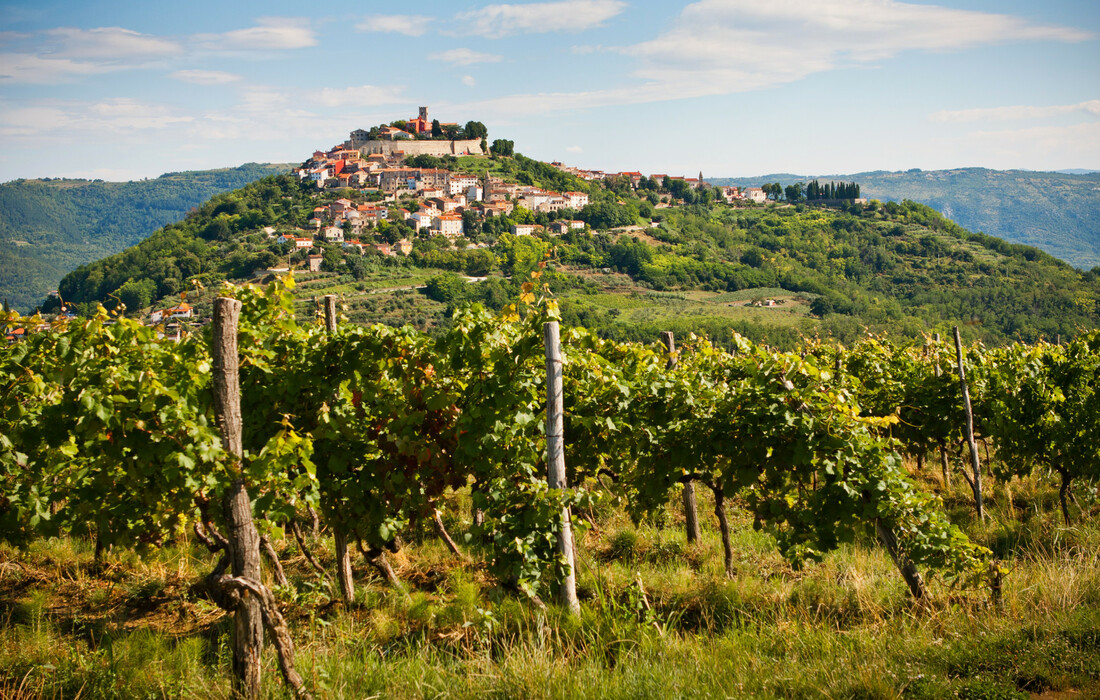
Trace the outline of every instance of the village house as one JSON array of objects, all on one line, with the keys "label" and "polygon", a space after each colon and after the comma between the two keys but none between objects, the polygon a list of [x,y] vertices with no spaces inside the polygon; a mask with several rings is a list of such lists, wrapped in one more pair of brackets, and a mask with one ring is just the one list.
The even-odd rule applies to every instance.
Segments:
[{"label": "village house", "polygon": [[420,211],[409,214],[408,221],[413,224],[419,229],[430,228],[433,220],[433,215],[438,215],[440,212],[424,211]]},{"label": "village house", "polygon": [[307,249],[313,246],[314,241],[310,238],[303,238],[284,234],[279,236],[277,242],[281,244],[286,243],[294,243],[296,249],[301,249],[305,248]]},{"label": "village house", "polygon": [[311,272],[316,272],[320,271],[324,256],[319,254],[312,254],[308,256],[308,267]]},{"label": "village house", "polygon": [[188,318],[192,318],[194,311],[192,306],[182,301],[179,305],[164,310],[164,318],[173,319]]},{"label": "village house", "polygon": [[322,235],[326,242],[342,242],[344,239],[344,232],[340,227],[334,226],[324,228]]},{"label": "village house", "polygon": [[512,235],[532,235],[542,228],[541,226],[534,224],[513,224],[511,227],[511,231]]},{"label": "village house", "polygon": [[448,238],[455,238],[463,235],[463,225],[462,216],[458,214],[448,214],[444,213],[432,218],[432,231]]},{"label": "village house", "polygon": [[471,187],[476,187],[479,183],[478,179],[475,175],[456,174],[452,173],[449,179],[449,190],[448,194],[453,195],[467,191]]},{"label": "village house", "polygon": [[408,240],[404,239],[397,242],[395,246],[400,253],[405,256],[410,255],[413,249],[413,243]]},{"label": "village house", "polygon": [[562,195],[567,199],[568,207],[577,210],[581,209],[589,203],[589,197],[587,193],[579,192],[566,192]]},{"label": "village house", "polygon": [[743,197],[748,200],[758,203],[763,203],[767,201],[767,196],[761,187],[747,187],[743,193]]},{"label": "village house", "polygon": [[381,127],[379,135],[381,139],[386,140],[410,139],[414,138],[412,133],[391,126]]}]

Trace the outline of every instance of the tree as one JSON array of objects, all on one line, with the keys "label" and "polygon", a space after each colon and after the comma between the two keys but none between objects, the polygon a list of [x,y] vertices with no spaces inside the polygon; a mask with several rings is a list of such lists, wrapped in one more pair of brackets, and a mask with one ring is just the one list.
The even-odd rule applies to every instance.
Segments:
[{"label": "tree", "polygon": [[464,134],[466,139],[484,139],[487,137],[488,133],[486,126],[482,123],[477,121],[468,121],[464,127]]},{"label": "tree", "polygon": [[470,276],[480,277],[487,276],[491,271],[495,263],[495,257],[487,250],[481,249],[466,252],[465,265],[465,273]]},{"label": "tree", "polygon": [[443,138],[443,130],[440,123],[437,119],[433,119],[431,126],[431,134],[433,138]]},{"label": "tree", "polygon": [[156,290],[156,284],[150,279],[146,278],[139,281],[131,279],[125,282],[114,294],[130,313],[138,311],[151,303]]},{"label": "tree", "polygon": [[494,140],[490,149],[491,153],[498,156],[510,157],[514,155],[514,141],[501,139]]},{"label": "tree", "polygon": [[593,229],[605,229],[630,225],[636,223],[636,217],[633,211],[626,206],[604,202],[587,204],[578,214],[578,218],[584,221]]},{"label": "tree", "polygon": [[431,277],[426,283],[425,294],[432,300],[443,303],[449,303],[458,299],[462,296],[468,283],[456,274],[452,273],[445,273]]},{"label": "tree", "polygon": [[641,273],[643,266],[651,261],[653,256],[653,250],[644,242],[631,237],[622,236],[609,251],[608,258],[610,265],[620,271],[627,273],[632,277],[636,277]]},{"label": "tree", "polygon": [[803,187],[802,183],[796,183],[788,186],[784,189],[784,193],[788,202],[796,203],[802,200],[803,196]]},{"label": "tree", "polygon": [[516,236],[506,233],[500,236],[497,243],[496,249],[500,258],[500,266],[505,275],[514,277],[527,274],[544,260],[548,247],[546,243],[532,236]]}]

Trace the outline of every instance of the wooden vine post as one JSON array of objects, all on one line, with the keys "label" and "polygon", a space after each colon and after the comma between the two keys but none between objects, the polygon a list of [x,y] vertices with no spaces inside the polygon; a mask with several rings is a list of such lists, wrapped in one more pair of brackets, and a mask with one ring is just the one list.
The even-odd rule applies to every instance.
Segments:
[{"label": "wooden vine post", "polygon": [[973,412],[965,372],[962,347],[959,329],[956,325],[953,330],[956,349],[958,370],[965,411],[966,423],[966,437],[970,451],[972,472],[973,474],[971,484],[974,495],[977,514],[980,520],[984,520],[980,462],[974,432]]},{"label": "wooden vine post", "polygon": [[[348,532],[340,523],[334,523],[333,530],[336,559],[337,577],[342,599],[345,605],[350,605],[354,599],[354,580],[348,543]],[[326,328],[329,333],[335,333],[337,327],[336,296],[329,294],[324,296],[324,305]]]},{"label": "wooden vine post", "polygon": [[[548,473],[547,482],[550,489],[563,489],[567,488],[564,452],[563,404],[563,372],[558,322],[552,321],[544,324],[547,383],[547,409],[546,424]],[[557,538],[557,552],[565,560],[568,572],[559,585],[558,600],[572,615],[579,615],[580,607],[576,592],[576,573],[570,509],[565,507],[562,514],[562,526]]]},{"label": "wooden vine post", "polygon": [[[261,584],[260,538],[253,522],[249,495],[240,469],[243,452],[237,340],[241,301],[219,297],[214,302],[212,363],[216,418],[225,450],[235,457],[237,473],[224,498],[224,509],[228,527],[228,551],[233,576]],[[255,595],[241,594],[235,613],[232,666],[236,693],[243,698],[259,698],[261,686],[261,653],[263,645],[263,621],[260,601]]]},{"label": "wooden vine post", "polygon": [[[946,445],[941,439],[939,447],[939,451],[941,463],[942,477],[945,489],[949,489],[951,485],[950,476],[950,465]],[[934,373],[937,378],[942,375],[942,369],[937,359],[934,365]],[[938,353],[939,345],[941,338],[939,332],[933,335],[934,342]]]},{"label": "wooden vine post", "polygon": [[[683,486],[682,498],[685,521],[686,540],[690,544],[698,543],[701,538],[701,533],[697,507],[697,502],[694,481],[686,481]],[[667,369],[671,371],[677,367],[677,359],[675,348],[674,334],[670,331],[661,332],[661,338],[669,354]]]}]

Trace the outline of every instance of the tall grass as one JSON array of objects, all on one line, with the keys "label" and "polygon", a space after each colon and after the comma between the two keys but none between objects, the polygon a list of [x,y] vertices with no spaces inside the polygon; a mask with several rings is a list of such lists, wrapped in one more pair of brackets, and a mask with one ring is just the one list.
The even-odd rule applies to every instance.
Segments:
[{"label": "tall grass", "polygon": [[[336,605],[330,585],[319,581],[292,544],[283,543],[282,556],[293,585],[277,591],[295,634],[300,670],[318,697],[661,698],[759,697],[766,698],[1023,698],[1048,691],[1078,691],[1077,697],[1100,697],[1100,522],[1086,514],[1075,527],[1063,528],[1049,495],[1032,482],[993,491],[987,522],[974,523],[964,489],[947,494],[948,506],[973,537],[988,544],[1009,571],[1001,607],[994,609],[984,593],[953,590],[934,580],[932,604],[914,604],[888,557],[869,540],[843,547],[819,564],[794,568],[777,554],[771,539],[733,512],[735,577],[726,581],[717,532],[705,527],[702,543],[685,544],[680,515],[674,508],[637,527],[613,506],[595,510],[595,526],[578,546],[578,575],[583,613],[572,620],[553,607],[540,611],[488,577],[477,543],[468,547],[472,562],[455,557],[425,532],[393,559],[411,594],[394,593],[366,567],[357,566],[359,590],[355,606]],[[0,544],[0,698],[230,698],[228,619],[193,586],[215,563],[207,553],[182,542],[145,555],[116,550],[95,570],[88,541],[73,537],[37,541],[24,551]],[[459,494],[444,519],[454,535],[464,532],[467,503]],[[267,698],[285,697],[273,656],[264,657]],[[331,546],[319,541],[322,564],[332,566]]]}]

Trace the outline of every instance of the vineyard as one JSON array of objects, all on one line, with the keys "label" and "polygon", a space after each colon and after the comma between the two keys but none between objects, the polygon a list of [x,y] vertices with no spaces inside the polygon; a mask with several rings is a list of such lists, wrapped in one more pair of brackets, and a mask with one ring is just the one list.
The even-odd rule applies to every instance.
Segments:
[{"label": "vineyard", "polygon": [[[288,277],[265,288],[227,286],[209,329],[176,342],[158,339],[156,330],[103,310],[91,320],[60,321],[0,351],[0,596],[5,617],[0,693],[22,696],[408,696],[466,694],[561,696],[709,695],[708,682],[727,695],[802,696],[829,684],[836,696],[1015,697],[1056,689],[1100,690],[1100,580],[1096,575],[1100,461],[1100,331],[1066,341],[988,348],[938,336],[904,344],[872,336],[849,348],[808,339],[799,352],[782,352],[735,336],[731,348],[667,334],[648,343],[613,342],[578,327],[559,330],[556,304],[534,272],[518,303],[495,315],[477,306],[461,308],[443,333],[342,323],[332,296],[309,325],[296,322]],[[39,561],[90,588],[165,560],[187,575],[186,604],[210,617],[197,667],[163,671],[177,685],[144,686],[123,676],[112,645],[124,646],[122,631],[85,632],[69,618],[82,666],[28,655],[26,637],[61,622],[27,612]],[[954,670],[896,678],[902,661],[881,655],[856,678],[808,676],[807,686],[768,668],[767,658],[802,658],[790,649],[763,651],[769,628],[798,627],[815,648],[877,646],[864,626],[873,623],[939,637],[1008,634],[1012,655],[996,645],[977,661],[943,661]],[[690,656],[693,643],[729,650],[733,633],[753,636],[760,679],[749,682],[747,666],[720,680],[695,656],[696,687],[676,685],[680,668],[635,681],[606,680],[624,667]],[[415,660],[493,680],[483,687],[428,673],[437,686],[408,686]],[[1040,569],[1049,583],[1074,575],[1044,621],[1036,619]],[[827,580],[849,598],[830,603],[799,582]],[[517,653],[546,674],[528,683],[514,677]],[[796,586],[779,610],[764,585]],[[11,315],[6,325],[35,329],[41,320]],[[325,655],[346,659],[338,675],[325,669]],[[349,685],[342,673],[369,677],[363,686]],[[862,565],[873,584],[851,582]],[[760,581],[760,592],[736,587],[738,581]],[[569,668],[592,680],[561,680]]]}]

